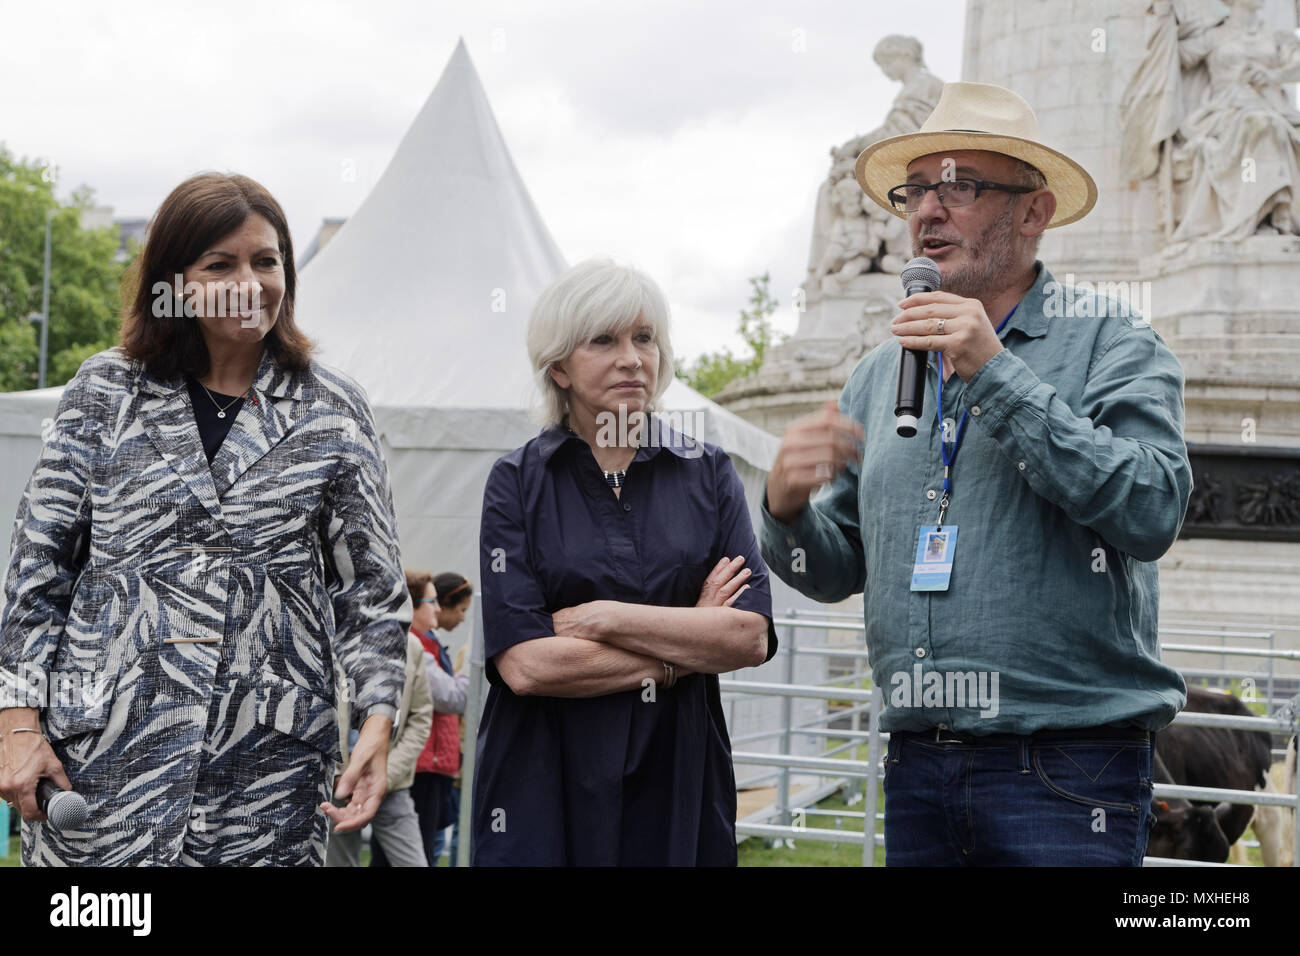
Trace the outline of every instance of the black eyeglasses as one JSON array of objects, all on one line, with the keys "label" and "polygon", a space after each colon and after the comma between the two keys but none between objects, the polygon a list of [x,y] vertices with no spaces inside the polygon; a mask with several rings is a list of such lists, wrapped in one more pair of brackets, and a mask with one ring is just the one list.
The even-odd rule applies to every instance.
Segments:
[{"label": "black eyeglasses", "polygon": [[886,196],[897,211],[911,213],[918,211],[926,192],[935,189],[939,200],[944,209],[967,205],[974,202],[983,190],[995,190],[1016,193],[1025,193],[1035,191],[1033,187],[1017,186],[966,178],[960,178],[931,184],[905,184],[890,189]]}]

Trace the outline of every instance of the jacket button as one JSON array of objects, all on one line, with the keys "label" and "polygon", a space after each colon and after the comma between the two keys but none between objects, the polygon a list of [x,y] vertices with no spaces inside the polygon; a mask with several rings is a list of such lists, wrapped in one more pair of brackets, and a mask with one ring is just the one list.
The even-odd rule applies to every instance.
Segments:
[{"label": "jacket button", "polygon": [[970,411],[973,416],[978,416],[981,412],[979,405],[975,405],[971,407]]},{"label": "jacket button", "polygon": [[918,659],[926,657],[926,650],[922,647],[917,647],[915,650],[915,655]]},{"label": "jacket button", "polygon": [[622,505],[625,512],[630,512],[631,508],[631,505],[626,503]]},{"label": "jacket button", "polygon": [[936,491],[932,489],[926,492],[926,498],[933,501],[936,497]]},{"label": "jacket button", "polygon": [[1023,460],[1018,462],[1018,470],[1022,471],[1026,470],[1026,465]]}]

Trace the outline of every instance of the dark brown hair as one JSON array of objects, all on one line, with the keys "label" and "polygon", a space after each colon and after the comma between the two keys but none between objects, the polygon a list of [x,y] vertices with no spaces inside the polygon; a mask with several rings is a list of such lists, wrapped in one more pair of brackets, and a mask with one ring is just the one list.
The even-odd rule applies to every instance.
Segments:
[{"label": "dark brown hair", "polygon": [[410,593],[413,603],[423,599],[428,585],[434,582],[432,574],[428,572],[422,572],[405,569],[404,571],[406,584]]},{"label": "dark brown hair", "polygon": [[120,346],[134,358],[144,363],[150,374],[166,379],[185,373],[202,377],[209,368],[208,350],[197,320],[186,316],[180,304],[172,301],[162,317],[154,315],[154,286],[162,281],[171,290],[175,275],[184,271],[220,238],[241,227],[252,212],[264,217],[277,232],[286,286],[275,323],[263,339],[266,348],[281,369],[304,372],[309,366],[314,345],[294,323],[296,276],[291,239],[283,209],[265,188],[247,176],[209,172],[198,174],[178,185],[166,198],[150,222],[145,245],[123,280],[124,310]]},{"label": "dark brown hair", "polygon": [[440,606],[449,609],[454,608],[464,601],[470,600],[474,594],[471,583],[463,576],[453,572],[445,572],[438,575],[433,579]]}]

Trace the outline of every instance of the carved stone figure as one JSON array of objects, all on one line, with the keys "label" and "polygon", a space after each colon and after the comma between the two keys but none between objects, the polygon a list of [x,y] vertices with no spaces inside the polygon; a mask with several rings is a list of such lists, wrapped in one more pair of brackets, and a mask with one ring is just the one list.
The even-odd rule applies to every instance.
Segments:
[{"label": "carved stone figure", "polygon": [[1158,177],[1166,238],[1174,242],[1200,238],[1239,240],[1257,233],[1300,234],[1300,115],[1288,101],[1283,85],[1300,79],[1300,43],[1294,35],[1273,28],[1259,16],[1263,0],[1233,0],[1229,8],[1215,0],[1155,0],[1148,9],[1154,17],[1146,56],[1124,96],[1125,130],[1121,163],[1134,178]]},{"label": "carved stone figure", "polygon": [[[819,298],[821,293],[838,294],[846,280],[865,272],[900,272],[909,255],[910,246],[905,222],[878,209],[873,203],[866,202],[852,175],[857,156],[866,146],[880,139],[917,131],[936,105],[944,83],[925,68],[920,41],[908,36],[892,35],[883,38],[873,50],[873,59],[889,79],[903,84],[881,126],[831,149],[831,168],[818,193],[806,290],[811,301]],[[839,184],[846,181],[853,186],[856,212],[849,213],[848,187],[840,189]],[[830,248],[834,245],[839,248],[860,247],[860,251],[847,257]]]}]

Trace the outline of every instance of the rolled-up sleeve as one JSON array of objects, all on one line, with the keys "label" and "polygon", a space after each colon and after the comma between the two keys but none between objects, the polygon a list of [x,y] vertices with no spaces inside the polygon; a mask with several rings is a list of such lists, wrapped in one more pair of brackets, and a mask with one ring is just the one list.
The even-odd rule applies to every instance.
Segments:
[{"label": "rolled-up sleeve", "polygon": [[744,567],[752,571],[746,585],[731,606],[737,609],[755,612],[764,616],[767,622],[767,650],[764,662],[771,660],[779,647],[773,619],[769,569],[761,556],[750,518],[743,485],[729,457],[725,454],[719,454],[718,494],[717,503],[719,519],[717,541],[715,545],[710,568],[723,558],[733,558],[741,554],[745,559]]},{"label": "rolled-up sleeve", "polygon": [[352,437],[342,456],[343,464],[329,486],[321,519],[326,586],[335,615],[334,652],[353,689],[352,724],[357,729],[375,705],[388,705],[396,713],[403,689],[406,639],[413,608],[401,564],[392,497],[386,464],[369,406],[362,398],[358,403]]},{"label": "rolled-up sleeve", "polygon": [[4,582],[4,606],[0,621],[0,707],[43,707],[49,672],[65,624],[76,582],[88,554],[92,516],[92,463],[98,442],[99,424],[91,413],[95,406],[90,384],[92,362],[88,360],[63,392],[53,422],[45,423],[41,453],[18,507]]},{"label": "rolled-up sleeve", "polygon": [[974,419],[997,443],[1036,494],[1060,507],[1072,520],[1097,532],[1109,544],[1141,561],[1155,561],[1171,547],[1181,527],[1192,488],[1192,474],[1183,432],[1184,374],[1180,363],[1151,327],[1126,322],[1096,351],[1080,399],[1080,416],[1022,360],[1005,348],[986,362],[969,381],[964,400]]},{"label": "rolled-up sleeve", "polygon": [[508,690],[493,662],[495,655],[523,641],[555,635],[552,614],[547,610],[543,585],[531,565],[523,517],[524,512],[517,469],[503,458],[493,466],[485,487],[480,534],[480,565],[486,670],[489,681]]},{"label": "rolled-up sleeve", "polygon": [[[866,584],[866,562],[859,521],[859,464],[850,458],[845,469],[832,481],[818,490],[798,517],[788,525],[779,522],[770,513],[765,492],[762,498],[760,539],[763,557],[780,579],[806,596],[825,603],[834,603],[863,591]],[[841,414],[855,418],[853,392],[857,384],[856,370],[843,390],[838,404]]]}]

